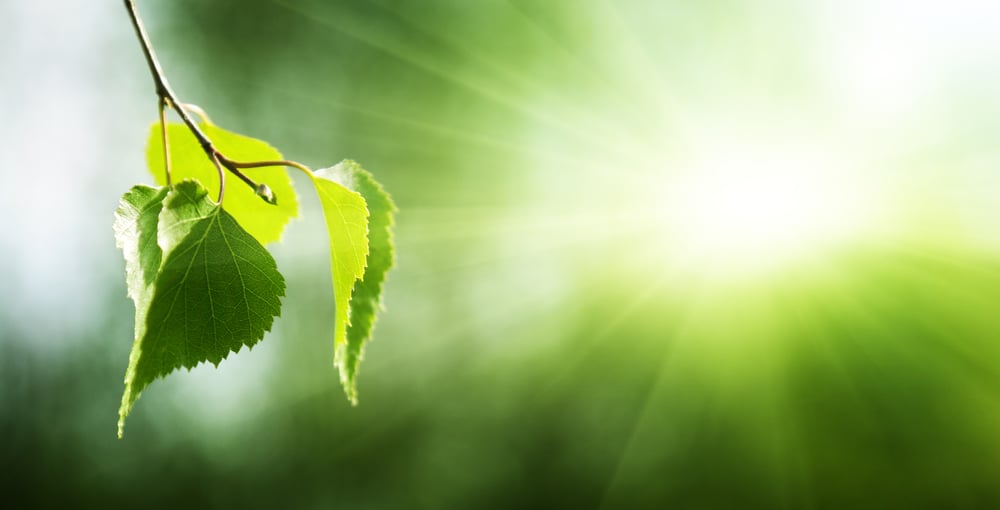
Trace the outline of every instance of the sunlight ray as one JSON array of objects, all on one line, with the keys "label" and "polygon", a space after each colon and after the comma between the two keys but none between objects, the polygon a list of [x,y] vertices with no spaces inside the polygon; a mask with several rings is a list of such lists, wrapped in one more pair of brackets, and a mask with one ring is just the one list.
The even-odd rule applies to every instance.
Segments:
[{"label": "sunlight ray", "polygon": [[[275,90],[287,96],[309,101],[330,108],[353,113],[390,124],[441,137],[446,140],[458,142],[473,147],[479,146],[501,151],[505,154],[534,153],[541,151],[548,157],[572,165],[576,168],[586,168],[595,173],[601,170],[595,161],[580,155],[549,147],[527,146],[513,139],[504,139],[496,135],[486,133],[460,129],[455,127],[412,118],[359,106],[354,106],[320,96],[314,97],[293,94],[289,91]],[[428,151],[434,150],[425,143],[413,141],[408,144],[400,142],[387,142],[380,137],[370,136],[358,138],[394,144],[399,147]]]},{"label": "sunlight ray", "polygon": [[618,147],[610,145],[600,137],[595,137],[578,127],[550,114],[537,110],[526,108],[523,100],[511,97],[473,77],[463,76],[446,67],[430,54],[420,55],[415,47],[374,37],[370,32],[362,30],[348,20],[341,20],[340,16],[333,18],[323,18],[285,0],[274,0],[274,2],[320,24],[334,29],[343,34],[405,61],[416,67],[518,113],[586,141],[590,144],[603,147],[611,153],[627,159],[630,155],[622,152]]}]

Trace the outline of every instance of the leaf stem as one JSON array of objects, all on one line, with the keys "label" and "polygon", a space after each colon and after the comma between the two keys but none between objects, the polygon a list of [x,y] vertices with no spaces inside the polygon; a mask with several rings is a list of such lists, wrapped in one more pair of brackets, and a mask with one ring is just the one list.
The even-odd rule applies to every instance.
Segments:
[{"label": "leaf stem", "polygon": [[166,116],[166,109],[168,100],[163,97],[159,97],[159,119],[161,130],[161,138],[164,151],[165,176],[165,180],[168,187],[172,185],[171,178],[171,162],[167,129]]},{"label": "leaf stem", "polygon": [[223,157],[223,164],[237,168],[250,168],[273,167],[288,167],[297,169],[305,173],[311,177],[314,175],[311,169],[305,165],[294,161],[286,160],[265,161],[241,162],[228,159]]},{"label": "leaf stem", "polygon": [[[152,47],[137,9],[133,0],[124,0],[125,5],[145,56],[146,61],[152,75],[157,94],[161,101],[161,112],[163,105],[169,106],[177,112],[181,119],[198,141],[208,158],[213,161],[220,170],[220,203],[222,199],[224,186],[222,167],[224,167],[254,189],[257,194],[270,203],[275,203],[272,192],[270,200],[257,191],[267,186],[263,184],[259,185],[240,171],[239,167],[232,165],[231,161],[215,148],[211,140],[193,120],[185,107],[185,103],[179,101],[168,82]],[[168,152],[165,145],[163,151]],[[164,138],[166,132],[164,127]],[[163,118],[161,114],[161,123]]]},{"label": "leaf stem", "polygon": [[203,124],[213,124],[204,109],[195,104],[191,103],[184,103],[183,107],[191,113],[197,115]]},{"label": "leaf stem", "polygon": [[221,205],[223,201],[225,189],[225,172],[222,165],[220,164],[219,155],[216,151],[210,156],[217,169],[219,178],[219,193],[217,202]]},{"label": "leaf stem", "polygon": [[[314,173],[305,165],[294,161],[284,160],[244,162],[236,161],[230,159],[221,154],[216,154],[223,165],[238,176],[244,176],[238,169],[245,168],[280,167],[288,167],[295,168],[305,173],[313,179]],[[272,190],[266,184],[262,183],[255,187],[255,192],[260,198],[273,205],[277,204],[277,200]],[[251,185],[253,184],[249,181],[244,181]]]}]

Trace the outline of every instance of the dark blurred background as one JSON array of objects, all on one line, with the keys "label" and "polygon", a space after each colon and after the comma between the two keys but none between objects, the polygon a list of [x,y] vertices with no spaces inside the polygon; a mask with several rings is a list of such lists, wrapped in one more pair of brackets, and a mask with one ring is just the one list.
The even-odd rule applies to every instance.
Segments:
[{"label": "dark blurred background", "polygon": [[[360,372],[360,406],[347,404],[332,363],[332,299],[322,214],[307,182],[294,175],[304,209],[272,250],[289,284],[281,318],[262,343],[213,367],[178,372],[148,388],[132,412],[123,441],[114,432],[134,318],[110,224],[119,196],[137,182],[153,182],[142,163],[147,130],[156,115],[156,96],[121,1],[0,2],[0,114],[3,233],[0,239],[0,487],[9,508],[49,507],[408,508],[1000,508],[1000,59],[1000,8],[987,1],[957,0],[941,8],[922,2],[746,0],[695,2],[530,0],[335,1],[137,0],[163,65],[179,96],[206,109],[217,125],[269,141],[290,158],[319,168],[350,157],[374,173],[396,199],[398,264],[386,285],[386,307]],[[773,266],[736,264],[744,250],[767,259],[772,255],[741,244],[704,264],[676,255],[682,244],[661,218],[669,184],[696,145],[724,151],[733,137],[775,147],[798,136],[823,140],[822,161],[848,161],[851,186],[879,196],[863,237]]]}]

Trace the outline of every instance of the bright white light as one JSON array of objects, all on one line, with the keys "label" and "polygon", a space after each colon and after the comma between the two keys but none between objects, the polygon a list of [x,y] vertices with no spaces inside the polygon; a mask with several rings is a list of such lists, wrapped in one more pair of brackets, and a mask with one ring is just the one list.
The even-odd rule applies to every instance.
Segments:
[{"label": "bright white light", "polygon": [[689,185],[680,201],[681,220],[687,224],[691,236],[701,244],[718,248],[755,249],[767,246],[797,244],[832,226],[836,221],[833,200],[822,190],[812,186],[809,182],[790,175],[723,175],[705,177]]},{"label": "bright white light", "polygon": [[742,145],[720,143],[694,161],[686,173],[668,183],[667,202],[663,208],[672,246],[681,247],[696,263],[710,263],[714,272],[722,268],[748,268],[777,267],[804,255],[855,239],[870,228],[874,221],[872,203],[859,186],[846,177],[851,172],[837,163],[834,154],[772,140]]}]

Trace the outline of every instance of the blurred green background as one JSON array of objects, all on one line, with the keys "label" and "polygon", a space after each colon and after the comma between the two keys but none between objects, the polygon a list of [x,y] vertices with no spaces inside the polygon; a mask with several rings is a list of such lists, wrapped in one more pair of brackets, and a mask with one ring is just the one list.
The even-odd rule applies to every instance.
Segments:
[{"label": "blurred green background", "polygon": [[[332,365],[332,300],[322,215],[307,182],[295,176],[304,211],[272,250],[289,284],[282,316],[262,343],[213,367],[177,373],[147,389],[130,417],[124,441],[115,440],[116,416],[132,334],[132,311],[110,225],[119,196],[136,182],[153,182],[143,166],[143,145],[157,109],[153,86],[120,1],[0,2],[0,113],[3,236],[0,240],[0,485],[11,507],[568,508],[1000,508],[1000,30],[1000,5],[984,0],[929,2],[892,0],[548,1],[508,0],[352,1],[138,0],[169,80],[182,98],[205,108],[219,126],[269,141],[289,157],[319,168],[352,157],[378,176],[398,203],[398,263],[386,288],[386,307],[360,373],[360,406],[347,405]],[[674,223],[672,182],[716,157],[751,175],[788,152],[808,154],[791,169],[810,180],[814,169],[868,202],[848,239],[806,246],[796,237],[773,249],[755,237],[694,251]],[[763,164],[742,157],[764,151]]]}]

